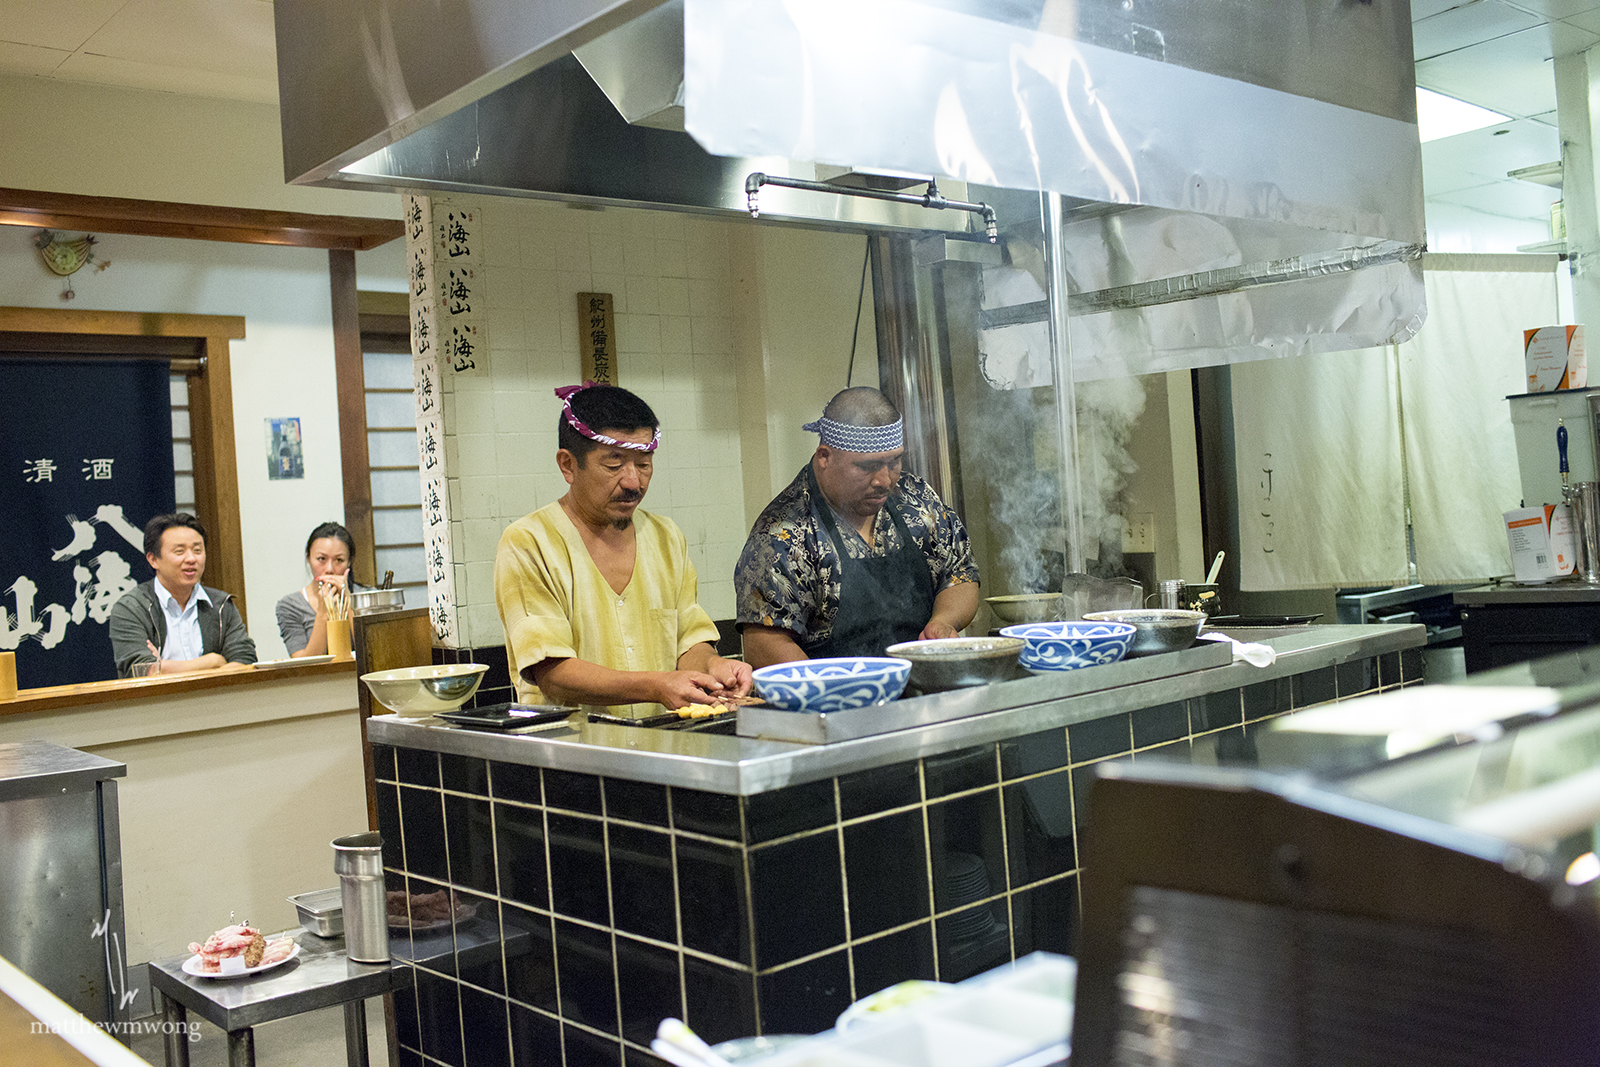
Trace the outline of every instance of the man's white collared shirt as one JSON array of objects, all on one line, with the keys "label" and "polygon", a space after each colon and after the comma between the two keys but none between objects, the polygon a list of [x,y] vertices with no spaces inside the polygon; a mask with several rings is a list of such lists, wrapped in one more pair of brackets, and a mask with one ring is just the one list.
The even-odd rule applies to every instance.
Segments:
[{"label": "man's white collared shirt", "polygon": [[203,640],[198,621],[198,606],[201,601],[211,602],[202,585],[196,584],[186,605],[180,609],[175,598],[164,586],[158,577],[153,584],[158,601],[165,616],[167,633],[161,655],[163,660],[192,660],[204,655]]}]

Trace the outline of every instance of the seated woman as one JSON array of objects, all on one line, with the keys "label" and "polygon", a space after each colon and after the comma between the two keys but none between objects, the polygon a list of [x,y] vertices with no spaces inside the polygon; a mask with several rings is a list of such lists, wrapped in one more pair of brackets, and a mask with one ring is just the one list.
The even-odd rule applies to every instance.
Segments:
[{"label": "seated woman", "polygon": [[352,592],[362,587],[350,580],[349,569],[354,550],[351,533],[339,523],[328,522],[318,526],[311,532],[306,549],[306,560],[312,580],[301,589],[285,596],[276,605],[275,612],[282,639],[291,657],[320,656],[328,653],[327,631],[328,611],[324,596],[343,590]]}]

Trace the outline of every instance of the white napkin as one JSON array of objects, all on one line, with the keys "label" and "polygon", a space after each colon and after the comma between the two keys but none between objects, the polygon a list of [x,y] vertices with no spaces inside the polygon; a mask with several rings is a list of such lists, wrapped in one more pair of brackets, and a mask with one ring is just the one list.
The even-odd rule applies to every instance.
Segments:
[{"label": "white napkin", "polygon": [[1199,634],[1199,639],[1231,643],[1234,662],[1246,662],[1257,667],[1265,667],[1275,663],[1277,651],[1267,644],[1240,642],[1220,632]]}]

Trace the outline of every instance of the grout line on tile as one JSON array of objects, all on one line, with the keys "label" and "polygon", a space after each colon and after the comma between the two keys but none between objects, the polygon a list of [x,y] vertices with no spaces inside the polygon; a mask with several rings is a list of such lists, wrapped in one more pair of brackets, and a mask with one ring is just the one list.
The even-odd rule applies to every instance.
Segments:
[{"label": "grout line on tile", "polygon": [[917,760],[917,771],[921,817],[924,842],[924,861],[926,876],[927,903],[932,944],[934,976],[935,980],[939,980],[941,957],[937,929],[932,923],[931,919],[937,908],[937,901],[934,889],[934,877],[932,859],[931,834],[927,809],[925,765],[924,760]]},{"label": "grout line on tile", "polygon": [[[832,785],[832,797],[834,808],[834,827],[837,843],[845,942],[848,947],[852,937],[852,931],[849,882],[844,839],[844,831],[839,818],[841,811],[838,777],[831,779]],[[848,990],[851,1004],[857,999],[853,953],[847,950],[846,955]]]},{"label": "grout line on tile", "polygon": [[[684,951],[682,913],[683,907],[678,860],[678,836],[669,830],[669,840],[671,871],[673,883],[675,938],[674,950],[678,977],[679,1019],[688,1019],[687,1000],[687,990],[688,986]],[[673,789],[666,787],[667,820],[669,828],[673,825]]]}]

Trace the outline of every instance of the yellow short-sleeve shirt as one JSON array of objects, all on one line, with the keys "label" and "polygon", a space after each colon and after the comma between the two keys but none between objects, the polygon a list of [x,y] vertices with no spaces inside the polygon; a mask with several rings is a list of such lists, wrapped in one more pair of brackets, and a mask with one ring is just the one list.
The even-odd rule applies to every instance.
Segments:
[{"label": "yellow short-sleeve shirt", "polygon": [[[637,543],[634,573],[622,594],[615,593],[596,566],[575,526],[557,501],[513,522],[501,536],[495,560],[495,592],[519,702],[546,703],[529,668],[548,658],[578,658],[618,670],[673,671],[680,656],[697,643],[716,643],[719,630],[697,602],[697,575],[688,559],[685,537],[671,520],[639,509],[633,515]],[[622,705],[621,714],[649,714],[661,710],[655,704]]]}]

